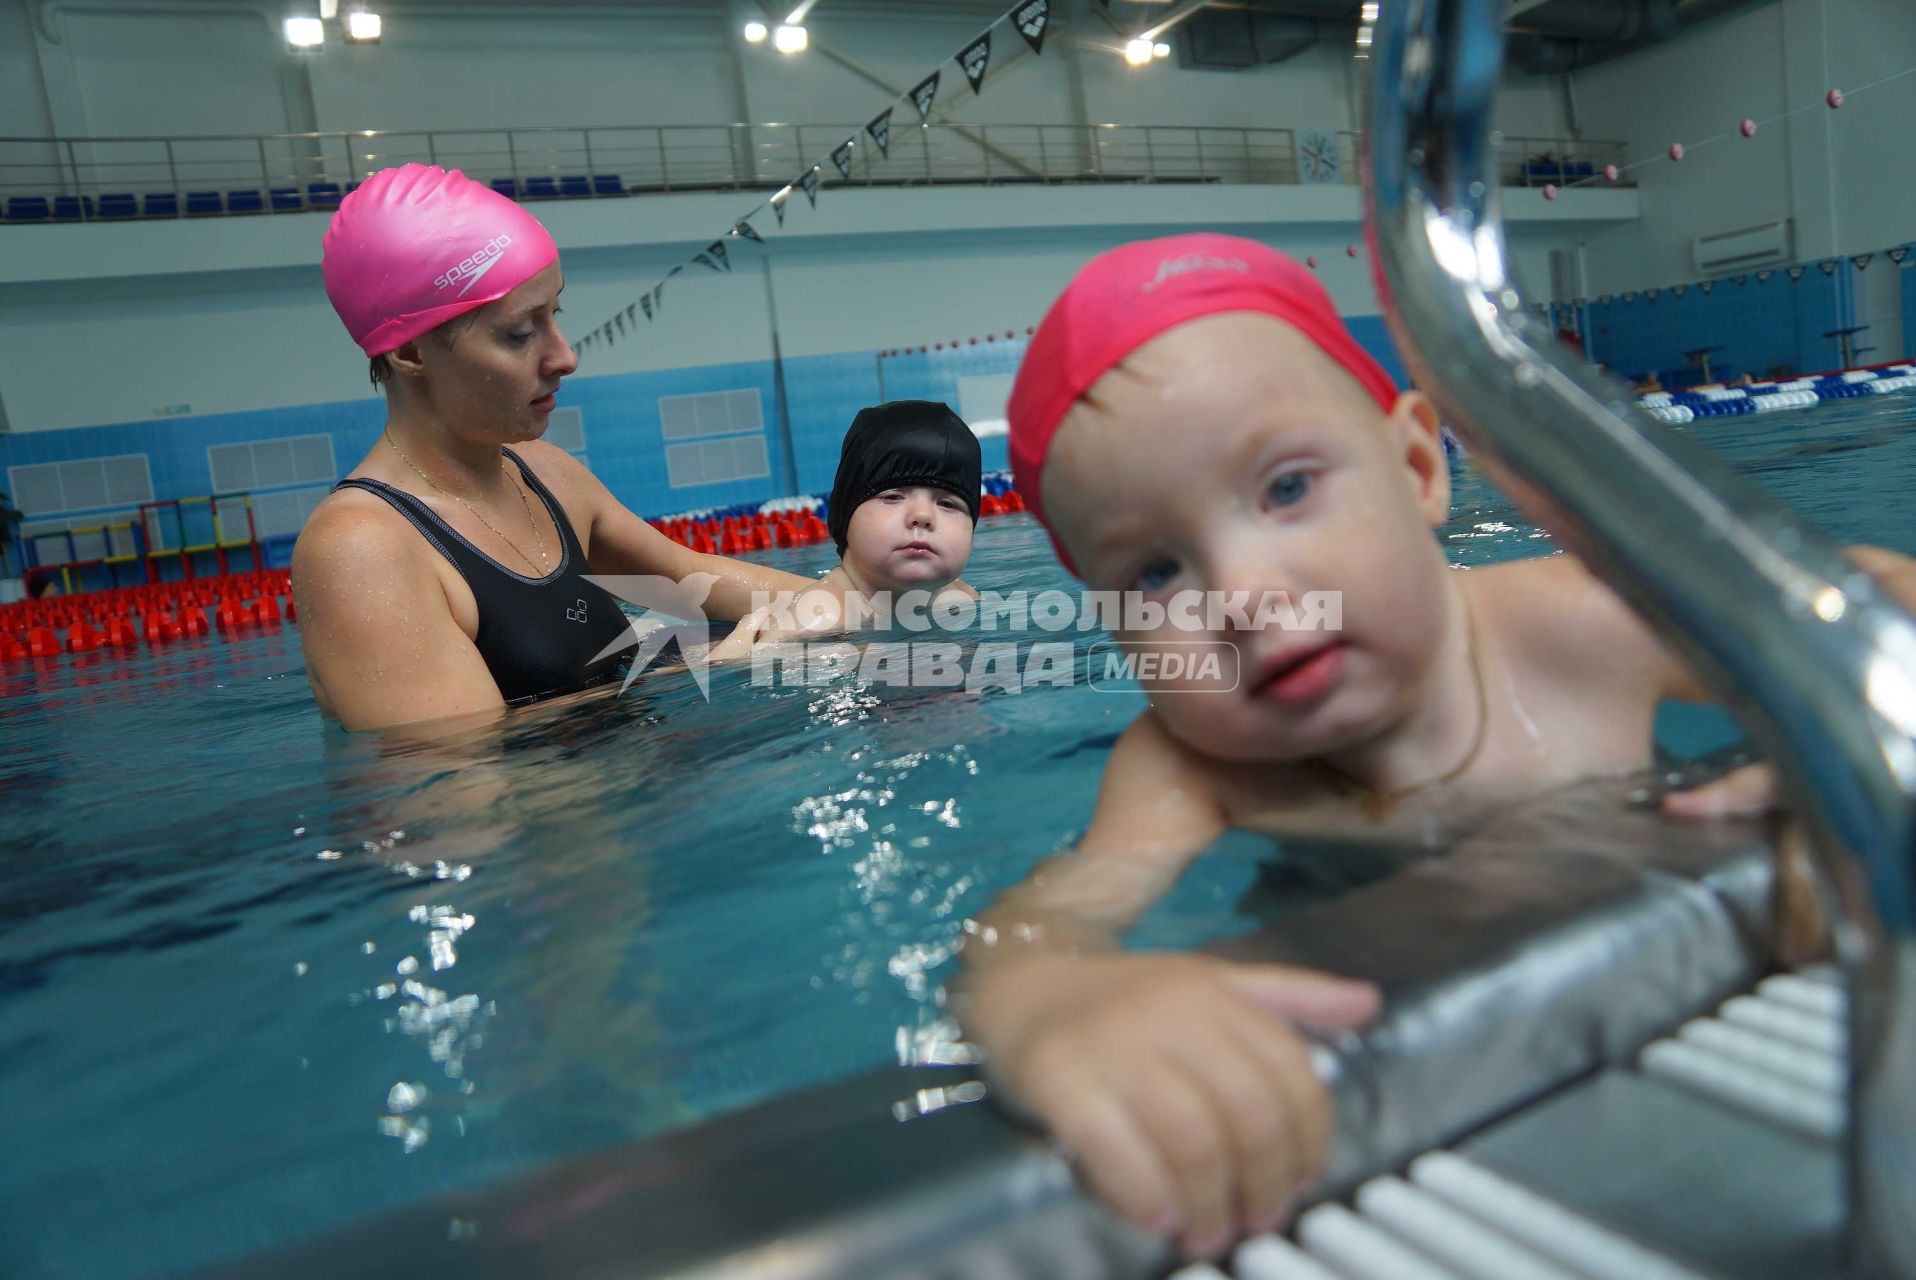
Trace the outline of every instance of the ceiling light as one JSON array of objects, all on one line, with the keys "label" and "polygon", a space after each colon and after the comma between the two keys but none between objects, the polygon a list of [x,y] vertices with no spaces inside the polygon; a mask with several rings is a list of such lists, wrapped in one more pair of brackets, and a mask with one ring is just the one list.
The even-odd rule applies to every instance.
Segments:
[{"label": "ceiling light", "polygon": [[1153,55],[1157,58],[1164,58],[1169,56],[1171,52],[1171,46],[1165,42],[1160,41],[1155,43],[1152,48]]},{"label": "ceiling light", "polygon": [[757,44],[764,42],[768,35],[768,29],[765,23],[757,21],[751,21],[746,23],[743,29],[743,36],[748,43]]},{"label": "ceiling light", "polygon": [[1148,64],[1154,56],[1152,41],[1141,39],[1131,39],[1125,46],[1124,54],[1127,64],[1136,67]]},{"label": "ceiling light", "polygon": [[1370,47],[1373,41],[1373,28],[1366,26],[1358,30],[1355,43],[1360,47]]},{"label": "ceiling light", "polygon": [[777,28],[773,37],[774,46],[780,53],[794,54],[804,51],[808,46],[808,34],[805,26],[785,24]]},{"label": "ceiling light", "polygon": [[1365,3],[1361,5],[1360,15],[1363,22],[1373,23],[1378,20],[1380,8],[1379,3]]},{"label": "ceiling light", "polygon": [[324,42],[324,29],[321,20],[316,17],[289,17],[284,20],[284,33],[288,44],[295,50],[309,50],[321,48]]},{"label": "ceiling light", "polygon": [[346,40],[355,43],[378,43],[382,37],[383,21],[379,14],[364,10],[355,10],[348,13],[346,20]]}]

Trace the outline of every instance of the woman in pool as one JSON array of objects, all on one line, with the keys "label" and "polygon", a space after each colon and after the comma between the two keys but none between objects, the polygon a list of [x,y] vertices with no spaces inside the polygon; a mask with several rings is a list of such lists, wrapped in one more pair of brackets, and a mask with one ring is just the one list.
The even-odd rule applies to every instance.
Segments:
[{"label": "woman in pool", "polygon": [[585,575],[641,575],[685,587],[682,612],[734,619],[750,610],[752,594],[804,589],[810,580],[680,547],[629,511],[576,459],[542,440],[560,383],[578,364],[556,321],[563,281],[556,245],[523,207],[454,171],[412,163],[375,174],[342,202],[325,236],[322,267],[328,296],[388,397],[383,437],[311,516],[295,547],[292,576],[309,678],[321,709],[353,730],[496,711],[510,703],[579,689],[612,675],[626,621],[613,597]]}]

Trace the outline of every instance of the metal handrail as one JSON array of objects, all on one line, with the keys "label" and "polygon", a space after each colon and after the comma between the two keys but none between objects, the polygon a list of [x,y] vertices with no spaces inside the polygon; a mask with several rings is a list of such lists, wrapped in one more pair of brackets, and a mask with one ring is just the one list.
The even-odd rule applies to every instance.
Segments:
[{"label": "metal handrail", "polygon": [[1871,579],[1848,566],[1837,545],[1717,458],[1642,414],[1619,381],[1576,360],[1525,312],[1508,264],[1491,144],[1490,113],[1501,63],[1501,0],[1392,0],[1372,50],[1373,88],[1366,188],[1391,329],[1413,372],[1491,475],[1683,651],[1708,685],[1740,713],[1776,762],[1799,811],[1809,820],[1827,886],[1841,910],[1836,942],[1850,979],[1852,1074],[1847,1152],[1851,1259],[1859,1275],[1916,1274],[1916,1013],[1916,621],[1889,605]]},{"label": "metal handrail", "polygon": [[[458,168],[526,198],[605,198],[660,192],[774,188],[816,162],[827,185],[899,186],[935,184],[1204,182],[1265,185],[1302,183],[1296,133],[1291,129],[1119,124],[899,123],[890,134],[890,156],[882,156],[861,125],[783,123],[402,131],[386,130],[150,137],[0,137],[0,198],[36,196],[69,203],[62,217],[78,219],[286,212],[331,207],[348,186],[379,169],[414,160]],[[1622,157],[1622,143],[1511,137],[1502,146],[1500,181],[1533,186],[1547,176],[1528,161],[1542,153],[1595,170]],[[1340,133],[1338,184],[1357,182],[1357,135]],[[102,207],[102,198],[113,194],[171,196],[171,203],[142,201],[140,209]],[[848,137],[856,140],[849,174],[843,175],[824,157]],[[1552,169],[1549,181],[1577,180]],[[0,217],[21,220],[1,203]]]}]

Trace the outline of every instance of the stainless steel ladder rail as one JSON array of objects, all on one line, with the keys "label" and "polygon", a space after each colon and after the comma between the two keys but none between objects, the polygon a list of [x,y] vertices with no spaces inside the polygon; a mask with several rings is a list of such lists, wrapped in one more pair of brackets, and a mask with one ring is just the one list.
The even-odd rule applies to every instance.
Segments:
[{"label": "stainless steel ladder rail", "polygon": [[1372,49],[1372,105],[1365,170],[1370,224],[1390,328],[1415,376],[1496,481],[1656,626],[1742,718],[1776,762],[1787,793],[1812,826],[1819,864],[1840,910],[1836,944],[1850,982],[1852,1071],[1847,1142],[1852,1261],[1859,1275],[1916,1274],[1916,1025],[1916,625],[1841,557],[1837,546],[1717,459],[1641,413],[1621,383],[1576,361],[1521,306],[1502,231],[1490,117],[1501,65],[1501,0],[1389,0]]}]

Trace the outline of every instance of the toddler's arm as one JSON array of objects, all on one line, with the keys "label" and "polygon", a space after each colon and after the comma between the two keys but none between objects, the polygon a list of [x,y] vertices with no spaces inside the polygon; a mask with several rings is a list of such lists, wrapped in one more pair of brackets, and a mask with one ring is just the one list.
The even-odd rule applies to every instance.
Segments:
[{"label": "toddler's arm", "polygon": [[1316,1174],[1329,1140],[1330,1108],[1303,1041],[1286,1019],[1328,1027],[1356,1027],[1374,1016],[1379,996],[1371,986],[1278,966],[1235,965],[1202,956],[1116,952],[1118,938],[1224,828],[1224,816],[1203,776],[1146,712],[1122,737],[1107,766],[1092,824],[1079,850],[1051,860],[968,927],[962,1000],[967,1031],[984,1048],[999,1098],[1053,1131],[1074,1155],[1092,1187],[1146,1229],[1178,1234],[1187,1253],[1213,1256],[1238,1233],[1269,1229],[1283,1219],[1298,1187]]}]

